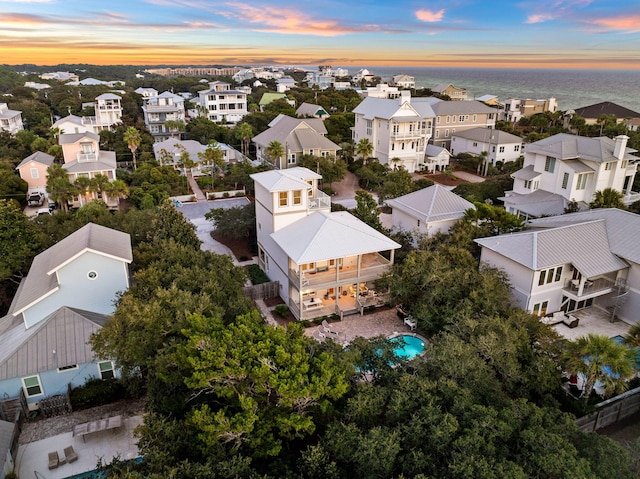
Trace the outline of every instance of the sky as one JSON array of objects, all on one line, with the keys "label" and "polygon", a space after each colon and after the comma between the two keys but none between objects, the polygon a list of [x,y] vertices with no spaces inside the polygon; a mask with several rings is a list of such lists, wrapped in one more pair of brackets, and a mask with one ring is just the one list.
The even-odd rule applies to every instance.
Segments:
[{"label": "sky", "polygon": [[446,0],[430,1],[384,0],[316,0],[305,2],[290,0],[258,0],[236,1],[214,0],[0,0],[0,64],[27,64],[48,65],[85,63],[99,65],[266,65],[405,66],[640,69],[640,0]]}]

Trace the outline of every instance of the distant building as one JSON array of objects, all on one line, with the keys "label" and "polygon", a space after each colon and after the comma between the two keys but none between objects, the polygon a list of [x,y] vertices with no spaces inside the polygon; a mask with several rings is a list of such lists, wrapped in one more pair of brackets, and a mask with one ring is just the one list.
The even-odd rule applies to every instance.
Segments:
[{"label": "distant building", "polygon": [[68,72],[48,72],[40,75],[39,78],[46,80],[56,80],[61,82],[74,81],[79,81],[79,77],[77,74]]},{"label": "distant building", "polygon": [[391,84],[394,86],[403,88],[407,89],[411,89],[415,88],[415,80],[413,76],[403,74],[399,74],[392,77]]},{"label": "distant building", "polygon": [[148,69],[144,71],[147,73],[170,77],[181,76],[213,76],[211,77],[220,76],[227,76],[231,77],[240,71],[241,67],[224,67],[220,68],[216,67],[182,67],[178,68],[170,68]]},{"label": "distant building", "polygon": [[247,94],[243,91],[232,89],[229,83],[217,81],[209,83],[209,89],[198,92],[199,97],[198,102],[201,110],[208,119],[217,123],[237,124],[248,113],[247,104]]},{"label": "distant building", "polygon": [[51,85],[43,83],[31,82],[25,82],[24,87],[38,90],[42,90],[46,89],[51,88]]},{"label": "distant building", "polygon": [[303,102],[300,106],[296,111],[296,115],[301,118],[308,117],[319,118],[323,120],[329,117],[329,114],[322,106],[314,104]]},{"label": "distant building", "polygon": [[430,103],[436,116],[434,124],[432,141],[434,145],[443,147],[451,150],[451,139],[453,135],[462,131],[480,127],[485,128],[494,128],[498,111],[494,108],[492,108],[481,102],[472,100],[468,101],[461,101],[453,100],[447,101],[432,97],[428,97],[421,100]]},{"label": "distant building", "polygon": [[390,86],[385,83],[380,83],[373,87],[367,87],[366,89],[359,92],[360,96],[364,98],[369,97],[389,99],[399,98],[401,94],[399,90],[396,86]]},{"label": "distant building", "polygon": [[523,141],[521,137],[497,129],[478,127],[477,128],[465,129],[452,134],[450,152],[454,155],[462,153],[467,153],[478,156],[485,152],[487,153],[486,160],[493,166],[498,162],[506,163],[514,161],[523,155]]},{"label": "distant building", "polygon": [[515,122],[519,121],[522,117],[529,117],[539,113],[549,112],[553,113],[557,111],[557,99],[553,98],[535,100],[533,99],[518,99],[514,98],[506,100],[504,106],[504,110],[501,116],[504,121]]},{"label": "distant building", "polygon": [[166,124],[171,121],[185,122],[185,100],[182,96],[166,91],[158,95],[148,97],[144,102],[142,108],[144,115],[145,124],[153,136],[155,142],[159,142],[164,141],[176,134]]},{"label": "distant building", "polygon": [[634,111],[612,102],[602,102],[596,104],[575,109],[573,113],[585,119],[586,125],[592,125],[597,124],[599,118],[603,115],[615,115],[619,124],[628,119],[640,119],[640,113]]},{"label": "distant building", "polygon": [[296,86],[296,82],[295,81],[292,77],[288,76],[284,76],[276,80],[276,91],[282,93],[288,91]]},{"label": "distant building", "polygon": [[140,95],[145,99],[157,96],[159,92],[155,89],[150,87],[140,87],[133,91]]},{"label": "distant building", "polygon": [[467,100],[467,90],[463,88],[457,87],[452,84],[448,83],[441,83],[432,88],[432,92],[442,95],[446,95],[452,100]]},{"label": "distant building", "polygon": [[9,109],[7,103],[0,103],[0,131],[6,131],[12,134],[14,134],[23,129],[23,124],[21,114],[23,112]]}]

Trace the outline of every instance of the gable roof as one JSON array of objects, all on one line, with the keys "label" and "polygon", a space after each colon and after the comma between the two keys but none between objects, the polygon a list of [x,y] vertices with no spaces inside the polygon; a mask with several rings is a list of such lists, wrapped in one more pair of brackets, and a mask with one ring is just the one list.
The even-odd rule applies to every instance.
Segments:
[{"label": "gable roof", "polygon": [[322,106],[314,104],[303,102],[296,111],[297,116],[307,116],[324,115],[328,115],[328,113]]},{"label": "gable roof", "polygon": [[363,254],[396,249],[401,246],[347,212],[332,212],[318,211],[303,218],[271,234],[271,237],[296,264],[301,264]]},{"label": "gable roof", "polygon": [[[104,325],[109,318],[105,315],[64,306],[55,311],[46,318],[27,330],[21,321],[14,321],[14,325],[1,335],[3,347],[0,351],[0,380],[16,377],[22,377],[61,367],[86,363],[94,360],[94,355],[88,343],[90,336]],[[9,319],[5,317],[0,322]]]},{"label": "gable roof", "polygon": [[72,123],[77,124],[81,126],[84,126],[82,117],[76,115],[70,114],[68,116],[61,118],[54,123],[53,122],[52,128],[57,128],[61,125],[65,123]]},{"label": "gable roof", "polygon": [[601,102],[596,104],[578,108],[574,110],[576,114],[584,118],[597,118],[603,114],[614,114],[618,119],[629,118],[640,118],[640,113],[636,112],[612,102]]},{"label": "gable roof", "polygon": [[32,161],[43,164],[43,165],[48,166],[52,165],[55,159],[54,157],[46,153],[40,151],[36,151],[36,152],[30,155],[23,160],[16,168],[19,168],[31,162]]},{"label": "gable roof", "polygon": [[207,149],[207,145],[202,144],[196,140],[180,140],[176,138],[169,138],[161,142],[157,142],[153,144],[154,155],[158,160],[163,149],[173,155],[182,152],[181,146],[186,150],[194,162],[199,163],[200,161],[198,154],[205,151]]},{"label": "gable roof", "polygon": [[286,99],[287,95],[284,93],[265,92],[262,96],[259,101],[259,105],[262,106],[266,105],[276,100],[282,99]]},{"label": "gable roof", "polygon": [[99,142],[100,138],[98,134],[91,132],[83,132],[79,133],[68,133],[70,134],[63,133],[59,135],[58,141],[60,145],[77,143],[78,142],[85,138],[87,138],[97,142]]},{"label": "gable roof", "polygon": [[520,137],[504,131],[490,128],[476,127],[477,128],[466,129],[457,131],[451,135],[466,139],[495,145],[511,143],[522,143],[523,139]]},{"label": "gable roof", "polygon": [[573,264],[585,277],[591,277],[616,271],[627,268],[628,264],[612,253],[608,237],[606,224],[604,220],[595,220],[547,229],[526,231],[518,233],[478,239],[474,241],[483,247],[496,252],[532,270],[539,270],[563,264]]},{"label": "gable roof", "polygon": [[276,123],[272,122],[270,128],[254,137],[252,140],[256,145],[267,146],[273,141],[278,141],[283,147],[293,152],[301,152],[315,149],[337,151],[342,148],[327,138],[319,133],[310,125],[314,124],[308,120],[322,121],[316,118],[312,119],[296,119],[283,115]]},{"label": "gable roof", "polygon": [[450,83],[440,83],[431,89],[434,92],[442,93],[442,92],[450,87],[454,88],[456,90],[461,91],[465,91],[466,89],[461,87],[457,87],[454,85]]},{"label": "gable roof", "polygon": [[441,101],[433,103],[432,108],[436,115],[445,115],[450,114],[454,115],[461,114],[485,114],[497,113],[497,109],[489,107],[484,103],[474,100],[465,101],[447,100],[441,100]]},{"label": "gable roof", "polygon": [[132,252],[130,235],[126,233],[92,223],[88,224],[68,236],[35,257],[27,275],[23,280],[9,311],[15,315],[19,313],[35,302],[54,291],[58,286],[56,271],[86,252],[92,252],[128,263],[132,262]]},{"label": "gable roof", "polygon": [[[561,215],[563,214],[568,202],[563,196],[540,189],[538,189],[528,194],[511,193],[507,197],[498,197],[498,199],[515,207],[521,212],[531,216],[538,217],[546,215]],[[524,175],[519,179],[532,179],[540,175],[536,172],[528,177]],[[523,170],[519,170],[521,173]]]},{"label": "gable roof", "polygon": [[269,127],[273,127],[280,123],[281,127],[294,129],[298,125],[303,122],[312,128],[317,132],[322,135],[326,135],[327,131],[323,119],[319,118],[305,118],[303,119],[290,117],[290,116],[282,114],[278,114],[268,125]]},{"label": "gable roof", "polygon": [[306,180],[321,179],[322,176],[305,167],[295,167],[284,170],[270,170],[249,175],[252,179],[270,192],[287,191],[301,189],[307,189],[312,188]]},{"label": "gable roof", "polygon": [[528,221],[528,228],[552,228],[576,224],[589,221],[604,220],[606,224],[606,230],[611,251],[618,256],[640,265],[640,243],[637,238],[640,227],[640,215],[628,211],[612,208],[602,208],[550,217],[540,218]]},{"label": "gable roof", "polygon": [[62,167],[69,173],[79,173],[98,172],[108,170],[114,170],[117,168],[116,153],[113,151],[108,151],[100,150],[96,160],[90,161],[81,161],[75,160],[65,163]]},{"label": "gable roof", "polygon": [[437,183],[432,186],[392,199],[386,201],[386,204],[392,208],[396,208],[417,219],[427,222],[443,221],[461,218],[466,210],[470,208],[475,209],[475,206],[470,202],[450,191]]},{"label": "gable roof", "polygon": [[[526,153],[535,153],[555,157],[562,160],[577,159],[598,162],[609,162],[619,160],[613,154],[615,147],[616,140],[606,137],[599,137],[593,138],[564,133],[560,133],[549,137],[529,144],[526,148]],[[630,154],[637,151],[627,147],[624,154],[624,159],[637,160],[638,158]]]},{"label": "gable roof", "polygon": [[367,96],[363,100],[357,107],[353,109],[353,113],[363,115],[364,118],[370,120],[376,118],[391,120],[392,118],[400,116],[404,120],[409,121],[412,119],[417,120],[423,118],[423,114],[419,113],[409,99],[400,97],[395,99],[380,98]]},{"label": "gable roof", "polygon": [[442,154],[443,153],[447,153],[445,154],[450,155],[450,153],[446,148],[438,146],[431,144],[427,144],[425,148],[425,156],[430,157],[436,157]]}]

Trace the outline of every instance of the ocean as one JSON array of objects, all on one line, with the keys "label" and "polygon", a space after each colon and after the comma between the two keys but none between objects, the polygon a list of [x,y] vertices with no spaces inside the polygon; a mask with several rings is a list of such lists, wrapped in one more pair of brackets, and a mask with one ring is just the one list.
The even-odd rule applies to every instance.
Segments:
[{"label": "ocean", "polygon": [[451,83],[458,87],[466,88],[470,99],[489,94],[497,96],[500,102],[513,98],[523,98],[542,99],[553,97],[558,101],[558,109],[563,111],[583,107],[602,102],[609,101],[640,113],[640,70],[537,69],[453,68],[425,67],[351,67],[347,67],[351,76],[362,68],[366,68],[373,74],[379,76],[388,81],[393,75],[406,74],[415,77],[416,88],[431,88],[441,83]]}]

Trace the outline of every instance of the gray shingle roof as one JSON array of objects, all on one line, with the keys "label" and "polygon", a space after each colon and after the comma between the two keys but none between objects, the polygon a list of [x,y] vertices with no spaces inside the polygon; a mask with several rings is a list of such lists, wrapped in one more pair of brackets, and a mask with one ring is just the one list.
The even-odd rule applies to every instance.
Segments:
[{"label": "gray shingle roof", "polygon": [[13,301],[11,312],[15,314],[55,289],[58,284],[55,271],[77,256],[88,251],[117,258],[128,263],[132,262],[132,253],[130,235],[126,233],[92,223],[88,224],[60,241],[35,257],[28,274],[23,280],[22,284]]},{"label": "gray shingle roof", "polygon": [[283,147],[295,152],[301,152],[305,150],[314,149],[337,151],[342,149],[330,140],[319,133],[311,126],[312,123],[306,120],[320,120],[318,119],[295,119],[288,117],[284,117],[267,130],[255,136],[252,140],[255,144],[267,147],[273,141],[278,141]]},{"label": "gray shingle roof", "polygon": [[436,115],[445,115],[450,114],[454,115],[465,114],[482,114],[497,113],[498,109],[492,108],[481,102],[473,100],[467,101],[458,101],[452,100],[450,101],[441,101],[433,104],[433,110]]},{"label": "gray shingle roof", "polygon": [[511,174],[511,178],[526,180],[531,180],[536,177],[541,176],[541,173],[535,171],[534,165],[529,165],[525,167],[518,170]]},{"label": "gray shingle roof", "polygon": [[640,118],[640,113],[636,112],[612,102],[603,102],[584,107],[578,108],[574,110],[576,114],[584,118],[598,118],[603,114],[613,114],[618,118]]},{"label": "gray shingle roof", "polygon": [[[425,117],[421,114],[413,104],[414,99],[408,102],[397,99],[392,99],[378,98],[367,96],[357,107],[353,109],[353,113],[362,115],[366,119],[370,119],[379,118],[389,120],[395,116],[405,102],[410,105],[410,109],[403,112],[402,118],[408,120],[411,118],[418,120]],[[431,106],[427,103],[422,109],[431,111]],[[432,118],[436,115],[432,114],[428,117]]]},{"label": "gray shingle roof", "polygon": [[72,144],[78,142],[84,138],[88,138],[97,142],[99,142],[100,138],[98,134],[91,132],[86,132],[82,133],[74,133],[66,134],[64,133],[59,135],[59,141],[58,139],[60,145],[67,144]]},{"label": "gray shingle roof", "polygon": [[519,233],[478,239],[474,240],[483,247],[496,252],[532,270],[540,270],[555,266],[566,264],[573,264],[582,274],[588,278],[620,270],[625,268],[629,265],[612,253],[607,233],[607,227],[604,220],[597,220],[540,230],[531,230]]},{"label": "gray shingle roof", "polygon": [[387,205],[395,209],[396,208],[417,219],[427,222],[443,221],[462,218],[466,209],[475,208],[473,204],[438,184],[434,185],[397,198],[386,201]]},{"label": "gray shingle roof", "polygon": [[520,137],[501,130],[479,127],[457,131],[451,135],[471,140],[495,144],[516,143],[522,143],[523,139]]},{"label": "gray shingle roof", "polygon": [[500,197],[497,199],[515,206],[518,210],[531,216],[538,217],[546,215],[562,215],[567,204],[567,200],[560,195],[539,189],[527,194],[522,194],[512,193],[507,197]]},{"label": "gray shingle roof", "polygon": [[[615,140],[605,137],[591,138],[564,133],[560,133],[549,137],[529,144],[526,149],[527,153],[534,153],[551,156],[564,160],[581,159],[596,162],[609,162],[618,160],[613,154],[615,146]],[[626,147],[624,159],[637,160],[638,158],[630,154],[637,151]]]},{"label": "gray shingle roof", "polygon": [[55,158],[49,154],[39,151],[37,151],[24,159],[16,168],[19,168],[28,163],[33,161],[49,166],[54,162]]},{"label": "gray shingle roof", "polygon": [[116,153],[112,151],[107,151],[101,150],[99,153],[98,159],[94,161],[79,161],[75,160],[64,164],[62,167],[69,173],[79,173],[101,171],[113,169],[116,169],[117,165],[116,157]]},{"label": "gray shingle roof", "polygon": [[319,105],[303,102],[296,111],[296,115],[301,116],[327,115],[327,111],[323,107]]}]

